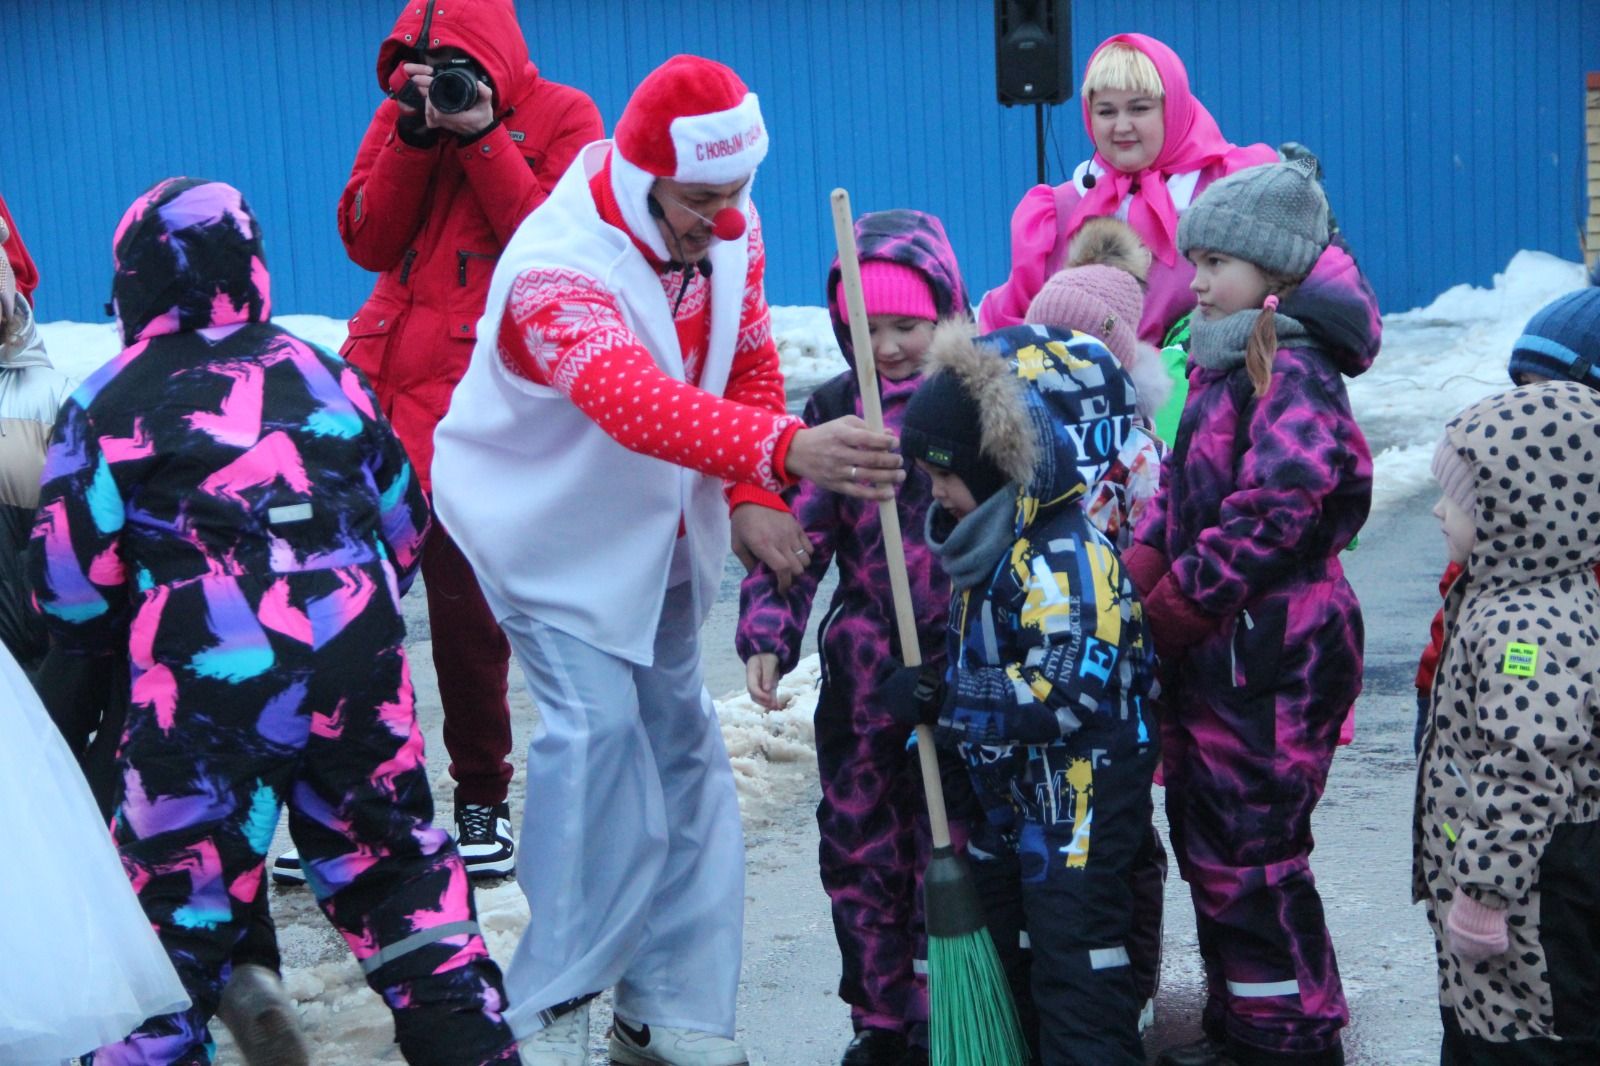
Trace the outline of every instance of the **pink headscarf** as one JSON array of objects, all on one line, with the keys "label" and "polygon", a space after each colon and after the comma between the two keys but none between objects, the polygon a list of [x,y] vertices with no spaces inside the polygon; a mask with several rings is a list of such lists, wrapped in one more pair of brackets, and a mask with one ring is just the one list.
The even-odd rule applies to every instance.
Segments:
[{"label": "pink headscarf", "polygon": [[[1114,214],[1136,180],[1140,190],[1133,196],[1127,221],[1159,260],[1170,265],[1176,260],[1177,213],[1164,181],[1169,176],[1203,169],[1225,160],[1225,173],[1277,160],[1277,153],[1264,143],[1239,148],[1224,139],[1213,117],[1191,93],[1186,69],[1176,54],[1165,44],[1141,33],[1118,34],[1101,43],[1090,58],[1090,66],[1100,51],[1113,44],[1124,44],[1141,52],[1153,62],[1164,88],[1163,113],[1165,137],[1162,149],[1150,166],[1136,175],[1115,169],[1096,151],[1093,158],[1107,172],[1084,194],[1063,239],[1068,239],[1090,218]],[[1089,96],[1083,96],[1084,123],[1093,144],[1094,135]]]}]

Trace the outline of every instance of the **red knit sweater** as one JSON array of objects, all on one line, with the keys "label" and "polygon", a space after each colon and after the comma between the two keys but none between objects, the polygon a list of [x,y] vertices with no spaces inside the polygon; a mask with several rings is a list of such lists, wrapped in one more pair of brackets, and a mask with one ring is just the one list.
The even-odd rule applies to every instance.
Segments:
[{"label": "red knit sweater", "polygon": [[[626,323],[615,297],[591,277],[568,270],[529,269],[514,281],[499,334],[499,352],[506,366],[523,378],[559,390],[615,440],[630,449],[728,481],[730,505],[751,502],[786,510],[776,492],[792,482],[783,467],[789,441],[805,423],[786,412],[784,388],[763,285],[765,256],[759,219],[752,205],[749,261],[737,340],[728,382],[720,397],[698,388],[706,357],[710,325],[710,281],[700,274],[670,270],[634,237],[635,244],[656,269],[670,306],[676,306],[675,324],[684,360],[686,381],[679,381],[664,372]],[[609,224],[628,233],[611,189],[608,161],[589,182],[599,215]]]}]

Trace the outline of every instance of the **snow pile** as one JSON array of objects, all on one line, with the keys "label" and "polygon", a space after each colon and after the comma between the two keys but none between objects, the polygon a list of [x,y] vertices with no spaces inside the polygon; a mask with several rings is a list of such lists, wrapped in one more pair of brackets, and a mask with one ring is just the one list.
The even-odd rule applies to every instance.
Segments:
[{"label": "snow pile", "polygon": [[1551,300],[1586,283],[1583,266],[1542,252],[1520,251],[1487,290],[1462,284],[1446,291],[1426,307],[1384,316],[1383,347],[1372,369],[1349,384],[1353,409],[1375,455],[1373,513],[1427,490],[1431,482],[1431,458],[1444,424],[1465,406],[1512,385],[1505,371],[1512,345],[1533,313]]},{"label": "snow pile", "polygon": [[797,789],[815,772],[816,749],[813,719],[818,697],[821,666],[817,655],[802,660],[794,671],[780,681],[778,693],[783,708],[768,712],[744,693],[730,694],[716,703],[722,731],[735,775],[744,822],[747,827],[765,824],[787,812]]},{"label": "snow pile", "polygon": [[846,369],[848,365],[836,340],[827,309],[819,307],[802,307],[776,306],[771,308],[772,326],[787,387],[792,394],[803,394],[809,392]]}]

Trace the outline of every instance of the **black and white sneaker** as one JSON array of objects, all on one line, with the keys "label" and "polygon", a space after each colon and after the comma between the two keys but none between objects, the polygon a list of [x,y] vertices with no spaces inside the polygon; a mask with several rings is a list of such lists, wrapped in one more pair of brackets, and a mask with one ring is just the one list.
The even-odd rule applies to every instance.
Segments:
[{"label": "black and white sneaker", "polygon": [[680,1028],[631,1023],[619,1016],[615,1016],[607,1045],[613,1066],[748,1066],[749,1060],[743,1048],[736,1042],[714,1034]]},{"label": "black and white sneaker", "polygon": [[271,875],[273,882],[282,885],[298,885],[306,883],[306,877],[298,850],[293,848],[276,857],[271,867]]},{"label": "black and white sneaker", "polygon": [[487,805],[458,803],[456,809],[457,846],[469,877],[498,877],[511,874],[515,867],[515,847],[508,804]]}]

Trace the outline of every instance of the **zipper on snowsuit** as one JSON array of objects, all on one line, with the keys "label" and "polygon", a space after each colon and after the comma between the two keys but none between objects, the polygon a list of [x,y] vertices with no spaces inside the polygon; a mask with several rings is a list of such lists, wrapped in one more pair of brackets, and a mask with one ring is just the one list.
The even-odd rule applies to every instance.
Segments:
[{"label": "zipper on snowsuit", "polygon": [[474,258],[492,261],[497,257],[483,253],[477,253],[461,250],[457,250],[458,264],[458,283],[460,287],[466,287],[468,283],[467,271],[469,261]]},{"label": "zipper on snowsuit", "polygon": [[[1230,677],[1235,688],[1241,687],[1237,663],[1237,627],[1233,639],[1230,640]],[[1247,611],[1241,611],[1241,618],[1247,630],[1253,630],[1254,626],[1253,620]]]},{"label": "zipper on snowsuit", "polygon": [[402,268],[398,279],[400,284],[404,285],[408,283],[408,278],[418,254],[416,249],[412,248],[407,250],[404,255]]}]

